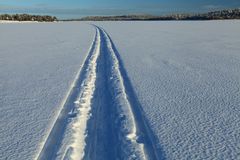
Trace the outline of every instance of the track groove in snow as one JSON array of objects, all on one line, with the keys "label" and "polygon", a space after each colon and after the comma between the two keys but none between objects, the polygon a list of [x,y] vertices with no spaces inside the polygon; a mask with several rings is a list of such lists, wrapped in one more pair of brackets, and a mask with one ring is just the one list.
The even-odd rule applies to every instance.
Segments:
[{"label": "track groove in snow", "polygon": [[[161,159],[157,148],[154,144],[154,137],[148,125],[134,92],[118,53],[110,37],[102,28],[95,26],[96,30],[95,38],[88,55],[73,84],[65,101],[61,111],[44,144],[37,159],[57,159],[57,152],[65,152],[60,159],[70,159],[74,160],[81,159],[154,159]],[[67,143],[67,147],[62,151],[60,149],[64,138]],[[70,129],[70,136],[64,136],[66,129]]]},{"label": "track groove in snow", "polygon": [[96,33],[94,40],[89,50],[89,52],[85,60],[83,65],[78,72],[75,79],[74,80],[66,97],[63,101],[62,109],[61,110],[45,142],[39,154],[38,156],[37,154],[37,159],[41,160],[50,159],[55,159],[56,155],[57,152],[60,147],[64,134],[68,124],[68,119],[75,115],[71,114],[75,106],[75,102],[78,98],[81,88],[86,76],[88,67],[90,62],[90,60],[93,55],[97,45],[96,43],[97,43],[98,34]]}]

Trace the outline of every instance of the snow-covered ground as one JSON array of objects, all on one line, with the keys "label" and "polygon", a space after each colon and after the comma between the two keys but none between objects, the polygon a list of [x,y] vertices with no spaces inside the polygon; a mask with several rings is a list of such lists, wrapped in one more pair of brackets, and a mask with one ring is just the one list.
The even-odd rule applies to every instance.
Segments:
[{"label": "snow-covered ground", "polygon": [[188,21],[154,22],[93,22],[98,26],[92,26],[84,22],[48,23],[40,24],[0,24],[0,159],[92,159],[204,159],[240,159],[240,30],[240,21],[231,20],[229,21]]},{"label": "snow-covered ground", "polygon": [[6,24],[11,23],[37,23],[37,21],[18,21],[4,20],[0,20],[0,24],[3,23],[1,24],[8,23]]},{"label": "snow-covered ground", "polygon": [[41,142],[43,141],[59,111],[63,100],[71,84],[85,57],[94,37],[94,30],[91,26],[81,23],[29,23],[27,24],[1,24],[0,27],[0,159],[23,160],[36,158],[35,157],[41,146]]},{"label": "snow-covered ground", "polygon": [[122,58],[125,67],[127,71],[142,107],[157,138],[156,141],[163,157],[167,159],[240,159],[240,44],[240,21],[231,20],[229,21],[217,21],[151,22],[115,22],[99,23],[111,36]]}]

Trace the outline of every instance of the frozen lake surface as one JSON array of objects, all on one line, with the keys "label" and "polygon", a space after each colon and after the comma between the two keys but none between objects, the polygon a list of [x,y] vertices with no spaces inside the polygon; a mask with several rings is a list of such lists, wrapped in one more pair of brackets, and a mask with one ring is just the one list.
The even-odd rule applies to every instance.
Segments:
[{"label": "frozen lake surface", "polygon": [[78,70],[84,59],[91,44],[94,33],[94,29],[89,25],[81,23],[29,23],[27,24],[0,24],[0,102],[0,159],[16,159],[20,160],[33,159],[39,150],[40,144],[60,109],[60,105],[66,94]]},{"label": "frozen lake surface", "polygon": [[96,22],[94,27],[84,22],[46,23],[11,24],[0,24],[0,149],[0,159],[118,159],[240,159],[240,153],[240,21],[234,20],[227,21],[179,21],[145,22]]},{"label": "frozen lake surface", "polygon": [[121,56],[139,100],[152,129],[157,137],[157,141],[165,159],[240,159],[240,44],[240,21],[190,21],[182,22],[177,21],[167,22],[121,22],[99,23],[111,36]]}]

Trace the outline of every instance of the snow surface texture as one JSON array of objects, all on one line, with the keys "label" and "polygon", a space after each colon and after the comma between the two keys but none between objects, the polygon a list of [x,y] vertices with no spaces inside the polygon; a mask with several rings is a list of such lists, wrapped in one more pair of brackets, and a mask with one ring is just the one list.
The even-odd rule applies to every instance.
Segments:
[{"label": "snow surface texture", "polygon": [[51,159],[77,160],[82,159],[130,159],[157,159],[158,155],[156,151],[150,130],[135,99],[132,88],[121,61],[118,53],[109,35],[101,28],[94,26],[96,29],[95,37],[83,66],[78,73],[65,101],[61,111],[42,148],[36,158],[40,160]]},{"label": "snow surface texture", "polygon": [[96,24],[102,26],[109,34],[112,38],[121,56],[123,62],[138,98],[153,131],[156,136],[156,142],[158,145],[158,151],[161,155],[162,159],[240,159],[240,44],[240,21],[236,20],[218,21],[154,22],[100,22]]},{"label": "snow surface texture", "polygon": [[30,23],[28,24],[1,24],[0,27],[0,159],[23,160],[30,159],[34,159],[41,147],[41,143],[47,135],[49,130],[54,122],[60,109],[62,101],[67,92],[83,61],[92,42],[94,35],[94,28],[87,24],[79,23]]},{"label": "snow surface texture", "polygon": [[[62,159],[66,160],[85,159],[97,160],[116,159],[239,159],[240,153],[240,70],[240,46],[240,21],[215,21],[175,22],[97,22],[97,26],[92,26],[79,22],[75,23],[37,24],[6,24],[0,25],[0,63],[1,78],[0,139],[0,157],[4,159]],[[94,38],[94,27],[96,30]]]}]

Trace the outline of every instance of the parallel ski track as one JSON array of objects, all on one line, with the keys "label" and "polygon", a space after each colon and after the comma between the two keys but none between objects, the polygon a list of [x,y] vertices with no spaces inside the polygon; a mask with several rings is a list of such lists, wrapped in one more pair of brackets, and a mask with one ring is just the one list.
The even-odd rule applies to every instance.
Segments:
[{"label": "parallel ski track", "polygon": [[75,104],[76,103],[74,103],[77,99],[81,90],[83,82],[85,79],[87,73],[87,69],[89,65],[91,58],[94,54],[97,46],[97,40],[99,36],[99,34],[97,30],[96,31],[95,36],[86,58],[85,58],[83,66],[81,67],[80,68],[72,84],[71,85],[69,90],[66,96],[62,102],[61,108],[56,120],[51,129],[42,147],[42,148],[36,157],[37,160],[48,160],[55,159],[56,155],[56,151],[57,152],[61,144],[60,144],[64,134],[66,128],[68,124],[68,119],[74,116],[74,112],[71,116],[71,112],[74,110]]},{"label": "parallel ski track", "polygon": [[[70,129],[73,130],[69,146],[66,151],[63,159],[70,159],[74,160],[85,159],[137,159],[141,160],[150,159],[150,160],[161,159],[157,147],[154,142],[154,137],[145,117],[140,104],[136,97],[132,86],[125,70],[119,54],[110,37],[105,30],[97,26],[93,25],[96,29],[95,37],[88,54],[73,83],[63,103],[62,108],[39,153],[35,159],[46,160],[56,159],[56,154],[60,147],[67,126],[71,125]],[[103,150],[108,150],[103,157],[96,155]],[[101,135],[109,136],[110,140],[100,140]],[[69,124],[68,121],[69,118],[73,119],[73,124]],[[100,121],[103,126],[99,128]],[[106,148],[107,144],[112,145]]]},{"label": "parallel ski track", "polygon": [[[109,60],[114,62],[112,67],[115,69],[115,73],[117,77],[116,80],[120,80],[117,82],[120,83],[121,88],[122,92],[122,95],[124,98],[128,108],[128,112],[130,120],[126,123],[133,123],[133,128],[131,129],[131,133],[127,135],[127,138],[131,139],[131,143],[136,143],[139,147],[141,146],[144,153],[144,157],[140,157],[132,158],[133,159],[164,159],[161,154],[161,152],[158,148],[155,142],[155,137],[150,128],[146,119],[140,103],[139,103],[132,86],[125,69],[120,57],[120,55],[115,46],[111,38],[104,29],[101,28],[96,26],[100,31],[100,33],[102,33],[104,38],[107,43],[107,47],[109,51],[110,55],[106,56],[111,59]],[[124,157],[124,159],[131,159],[128,157]],[[125,150],[129,150],[129,148],[125,148]],[[116,86],[112,86],[115,88],[116,90]],[[115,74],[111,75],[112,76]]]}]

